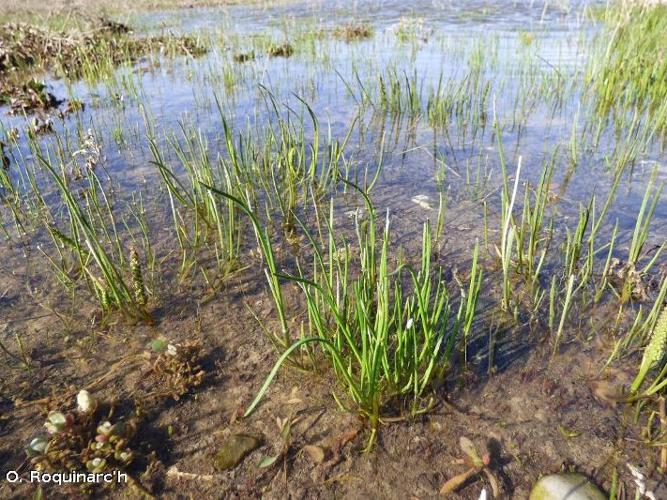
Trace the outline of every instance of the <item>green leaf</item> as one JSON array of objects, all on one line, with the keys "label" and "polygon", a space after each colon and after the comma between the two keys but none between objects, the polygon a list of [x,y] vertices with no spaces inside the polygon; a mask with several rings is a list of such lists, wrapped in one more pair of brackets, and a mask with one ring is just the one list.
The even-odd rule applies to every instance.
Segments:
[{"label": "green leaf", "polygon": [[261,468],[266,468],[271,466],[281,457],[281,453],[277,455],[272,457],[268,456],[263,458],[260,462],[258,466]]},{"label": "green leaf", "polygon": [[291,354],[295,350],[309,343],[316,342],[327,344],[333,347],[331,343],[323,339],[311,337],[309,338],[301,339],[290,346],[281,356],[276,363],[253,401],[243,416],[247,417],[252,414],[263,397],[265,393],[275,377],[281,365]]},{"label": "green leaf", "polygon": [[166,351],[168,345],[167,340],[159,338],[161,339],[156,339],[152,341],[150,345],[151,349],[158,353]]}]

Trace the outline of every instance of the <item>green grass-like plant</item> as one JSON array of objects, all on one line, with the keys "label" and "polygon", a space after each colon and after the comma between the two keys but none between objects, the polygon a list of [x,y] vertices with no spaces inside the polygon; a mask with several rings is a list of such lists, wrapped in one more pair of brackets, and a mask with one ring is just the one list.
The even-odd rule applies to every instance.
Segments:
[{"label": "green grass-like plant", "polygon": [[[297,274],[275,273],[275,258],[265,230],[243,201],[213,188],[213,192],[235,201],[251,217],[267,261],[271,263],[268,278],[278,310],[285,312],[281,294],[275,292],[276,279],[295,283],[300,287],[306,304],[307,320],[301,327],[301,336],[285,349],[245,414],[250,415],[257,407],[284,362],[300,353],[322,367],[322,359],[334,374],[340,389],[334,396],[340,407],[367,417],[371,430],[368,446],[373,444],[379,426],[388,412],[404,412],[414,415],[427,411],[434,405],[434,399],[427,396],[435,381],[441,378],[449,363],[460,333],[469,333],[474,319],[481,282],[481,270],[477,264],[477,250],[474,255],[468,289],[464,290],[456,313],[440,272],[432,267],[431,230],[428,222],[424,225],[420,267],[416,269],[400,260],[393,266],[389,255],[391,236],[388,214],[379,240],[376,211],[368,195],[355,185],[348,183],[364,197],[367,211],[366,219],[356,218],[356,242],[337,242],[332,203],[324,230],[319,227],[316,235],[311,234],[299,217],[295,218],[308,239],[313,258],[312,272],[307,274],[303,262],[297,262]],[[354,269],[352,255],[360,255],[359,269]]]},{"label": "green grass-like plant", "polygon": [[[42,167],[46,170],[57,188],[69,225],[68,229],[59,229],[49,218],[45,219],[44,225],[57,247],[64,247],[73,257],[89,289],[104,311],[118,310],[136,320],[143,320],[151,324],[152,320],[146,308],[146,296],[137,294],[132,284],[132,272],[138,274],[138,253],[135,269],[129,269],[125,256],[125,249],[118,232],[119,227],[116,223],[111,205],[99,179],[90,168],[86,172],[88,189],[84,193],[84,202],[78,202],[64,170],[57,170],[49,158],[37,153],[37,158]],[[75,280],[69,277],[60,264],[50,259],[59,273],[59,280],[74,291]],[[33,188],[38,195],[38,188],[35,184]],[[60,257],[64,257],[63,251],[59,249]],[[140,283],[143,289],[143,277]]]},{"label": "green grass-like plant", "polygon": [[656,122],[656,128],[664,130],[667,125],[664,114],[658,111],[664,108],[664,98],[667,93],[667,57],[664,50],[667,39],[667,6],[661,5],[645,6],[643,2],[629,2],[605,10],[604,20],[609,27],[604,33],[607,44],[603,54],[593,58],[589,74],[594,92],[597,111],[603,115],[611,112],[620,118],[631,108],[648,111]]}]

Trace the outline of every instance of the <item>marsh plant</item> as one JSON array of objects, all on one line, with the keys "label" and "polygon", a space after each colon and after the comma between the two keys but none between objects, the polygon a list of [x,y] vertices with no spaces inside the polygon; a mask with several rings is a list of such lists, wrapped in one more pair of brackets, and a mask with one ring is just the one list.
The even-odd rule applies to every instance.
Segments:
[{"label": "marsh plant", "polygon": [[174,138],[170,140],[181,167],[186,172],[186,176],[179,176],[176,169],[168,164],[154,137],[150,136],[148,140],[153,157],[152,163],[157,167],[169,197],[169,204],[177,240],[182,252],[181,274],[184,276],[193,266],[199,253],[208,245],[212,244],[218,269],[224,271],[233,267],[237,260],[240,247],[235,207],[230,203],[221,203],[207,190],[202,187],[202,183],[224,182],[228,189],[232,187],[234,181],[233,174],[223,163],[216,164],[211,160],[201,134],[189,135],[183,128],[183,144]]},{"label": "marsh plant", "polygon": [[656,128],[664,131],[667,124],[664,113],[664,97],[667,92],[667,84],[665,78],[667,74],[667,60],[662,49],[667,39],[667,8],[663,5],[654,6],[647,5],[654,2],[618,2],[605,10],[604,19],[611,29],[605,33],[608,41],[601,56],[592,58],[588,76],[592,80],[595,93],[597,110],[601,114],[611,113],[618,117],[620,123],[626,123],[622,115],[632,107],[649,113]]},{"label": "marsh plant", "polygon": [[[367,215],[363,222],[357,214],[355,221],[355,239],[354,243],[336,238],[333,202],[324,223],[313,235],[297,217],[300,227],[308,240],[313,256],[310,266],[297,260],[297,274],[276,272],[273,253],[268,237],[255,216],[252,217],[258,240],[268,243],[262,246],[270,269],[269,282],[272,289],[281,285],[276,279],[296,283],[300,288],[306,304],[307,320],[301,324],[298,338],[285,337],[289,342],[245,415],[254,411],[283,363],[290,358],[303,365],[308,358],[314,366],[321,366],[321,360],[326,361],[341,389],[333,395],[341,408],[359,413],[368,419],[371,431],[369,446],[373,443],[380,423],[393,412],[405,417],[428,411],[436,403],[431,393],[449,366],[461,334],[469,332],[474,318],[481,281],[481,270],[477,265],[475,252],[468,288],[461,287],[458,307],[456,307],[439,270],[431,265],[432,241],[430,223],[424,223],[420,266],[416,268],[400,259],[394,263],[390,257],[391,230],[389,212],[385,217],[383,227],[378,229],[376,210],[366,192],[350,184],[364,199]],[[213,188],[218,194],[234,201],[247,213],[252,213],[242,201]],[[277,310],[285,311],[281,294],[273,292]],[[354,270],[353,255],[359,255],[358,269]]]},{"label": "marsh plant", "polygon": [[[124,470],[133,462],[135,455],[130,446],[135,435],[137,424],[135,418],[115,419],[115,423],[111,422],[113,412],[108,409],[108,405],[101,405],[85,390],[81,390],[77,396],[77,408],[72,410],[49,412],[44,425],[48,435],[41,435],[32,439],[25,449],[33,467],[38,471],[51,472],[66,470],[87,471],[94,473],[106,472],[114,470]],[[83,490],[91,490],[91,485],[81,485]]]},{"label": "marsh plant", "polygon": [[91,168],[85,168],[85,187],[78,196],[65,165],[61,163],[59,168],[50,156],[37,152],[36,156],[41,166],[48,174],[60,197],[62,210],[66,213],[66,225],[61,224],[53,214],[54,209],[48,206],[36,181],[32,179],[31,184],[40,209],[45,215],[42,220],[47,233],[53,242],[52,251],[42,250],[43,254],[51,264],[60,282],[73,292],[81,278],[104,311],[118,310],[136,320],[152,321],[145,305],[147,301],[139,256],[136,249],[131,253],[133,258],[128,262],[126,244],[120,236],[122,226],[116,220],[111,201],[102,181]]}]

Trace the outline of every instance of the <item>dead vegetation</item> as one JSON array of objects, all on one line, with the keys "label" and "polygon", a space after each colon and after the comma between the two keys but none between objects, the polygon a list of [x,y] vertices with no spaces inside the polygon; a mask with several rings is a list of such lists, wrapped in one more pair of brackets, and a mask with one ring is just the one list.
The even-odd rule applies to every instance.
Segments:
[{"label": "dead vegetation", "polygon": [[268,49],[268,53],[270,57],[282,57],[287,58],[293,55],[294,51],[294,47],[290,43],[286,42],[282,44],[271,45]]},{"label": "dead vegetation", "polygon": [[198,363],[202,346],[201,342],[192,340],[177,344],[169,344],[161,339],[153,343],[153,353],[147,353],[147,357],[150,367],[148,372],[154,379],[159,381],[158,388],[147,396],[154,399],[170,398],[177,401],[192,389],[200,385],[203,379],[205,372]]},{"label": "dead vegetation", "polygon": [[344,40],[348,42],[367,39],[372,37],[374,33],[373,28],[371,25],[364,23],[355,23],[351,23],[336,27],[333,31],[333,37]]},{"label": "dead vegetation", "polygon": [[0,26],[0,104],[9,104],[13,113],[22,113],[39,110],[46,111],[56,108],[66,101],[57,98],[47,90],[46,85],[38,81],[34,76],[48,71],[60,77],[76,78],[84,76],[92,76],[124,62],[131,62],[147,54],[158,52],[173,56],[184,55],[195,57],[203,55],[208,49],[195,37],[162,35],[135,38],[127,25],[100,17],[89,30],[67,32],[53,31],[23,23],[11,23]]},{"label": "dead vegetation", "polygon": [[46,84],[35,79],[31,79],[20,85],[12,85],[5,82],[0,83],[0,103],[9,104],[10,108],[10,114],[18,114],[34,110],[47,110],[58,106],[63,102],[47,90]]}]

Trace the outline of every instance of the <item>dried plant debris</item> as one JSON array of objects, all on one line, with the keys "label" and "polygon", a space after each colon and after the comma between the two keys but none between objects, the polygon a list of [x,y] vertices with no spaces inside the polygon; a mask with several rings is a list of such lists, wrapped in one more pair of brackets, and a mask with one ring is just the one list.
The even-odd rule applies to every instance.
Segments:
[{"label": "dried plant debris", "polygon": [[73,177],[78,180],[83,179],[85,170],[94,171],[96,168],[104,159],[100,142],[93,133],[92,129],[89,129],[83,139],[78,150],[72,153],[73,160],[71,169]]},{"label": "dried plant debris", "polygon": [[652,478],[650,473],[648,475],[638,467],[627,462],[627,466],[632,476],[633,481],[637,487],[637,491],[641,494],[642,498],[647,498],[651,500],[657,500],[661,498],[667,498],[667,484],[663,476],[659,472],[659,470],[653,471]]},{"label": "dried plant debris", "polygon": [[10,160],[5,150],[7,146],[4,142],[0,141],[0,164],[4,170],[10,169],[9,168],[10,164]]},{"label": "dried plant debris", "polygon": [[32,111],[39,110],[46,111],[57,107],[64,101],[59,99],[47,90],[47,85],[43,82],[32,79],[23,84],[15,86],[0,83],[0,101],[10,105],[10,114],[20,114]]},{"label": "dried plant debris", "polygon": [[631,262],[625,263],[616,258],[612,258],[608,273],[611,281],[619,290],[627,292],[633,300],[644,301],[648,300],[648,289],[647,285],[644,281],[642,273],[636,269],[635,265]]},{"label": "dried plant debris", "polygon": [[53,130],[53,122],[50,117],[46,116],[37,116],[32,119],[28,132],[29,135],[39,135],[54,131]]},{"label": "dried plant debris", "polygon": [[196,38],[187,36],[169,36],[165,35],[136,38],[125,36],[131,31],[126,26],[104,19],[99,25],[84,33],[73,33],[53,32],[25,24],[6,24],[0,27],[0,73],[40,64],[50,68],[60,69],[67,74],[78,74],[84,65],[105,59],[109,59],[116,63],[145,54],[154,49],[170,49],[177,53],[195,56],[204,54],[207,50]]},{"label": "dried plant debris", "polygon": [[374,31],[371,25],[363,23],[351,23],[345,25],[336,27],[333,31],[333,35],[335,38],[342,39],[348,42],[372,38]]},{"label": "dried plant debris", "polygon": [[85,72],[89,74],[99,68],[104,68],[128,61],[133,61],[144,55],[156,51],[170,55],[187,55],[195,57],[203,55],[207,50],[196,37],[164,35],[144,37],[131,37],[128,26],[106,19],[100,19],[87,32],[55,32],[22,23],[0,25],[0,104],[10,104],[12,112],[53,109],[63,103],[45,90],[45,85],[29,78],[26,83],[20,83],[22,73],[47,70],[55,72],[57,76],[79,77]]},{"label": "dried plant debris", "polygon": [[448,495],[453,492],[458,490],[470,480],[481,473],[485,474],[493,493],[493,498],[501,498],[500,484],[496,477],[494,472],[491,467],[493,460],[490,452],[484,453],[480,453],[472,441],[464,436],[460,436],[459,445],[464,454],[463,460],[459,461],[467,467],[466,471],[451,478],[443,485],[440,491],[440,495]]},{"label": "dried plant debris", "polygon": [[292,45],[287,42],[279,45],[271,45],[268,50],[268,54],[272,57],[283,57],[287,58],[293,55],[294,49]]},{"label": "dried plant debris", "polygon": [[167,397],[178,400],[193,388],[198,386],[202,383],[205,373],[199,364],[202,345],[199,340],[191,340],[176,344],[172,344],[162,339],[157,339],[151,345],[151,350],[146,354],[150,364],[149,372],[161,387],[147,396],[154,398],[163,398]]},{"label": "dried plant debris", "polygon": [[249,51],[251,52],[238,53],[233,56],[233,58],[234,62],[239,63],[243,63],[251,61],[255,59],[256,57],[254,51]]}]

